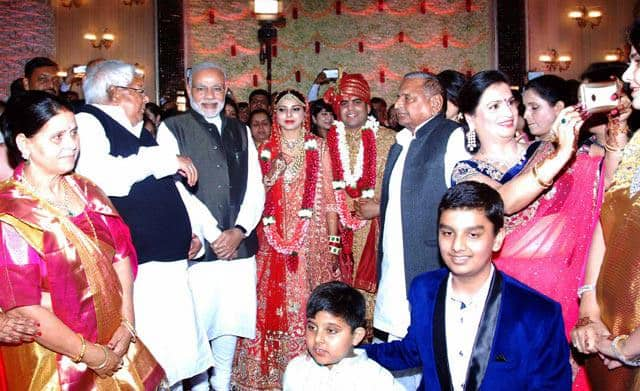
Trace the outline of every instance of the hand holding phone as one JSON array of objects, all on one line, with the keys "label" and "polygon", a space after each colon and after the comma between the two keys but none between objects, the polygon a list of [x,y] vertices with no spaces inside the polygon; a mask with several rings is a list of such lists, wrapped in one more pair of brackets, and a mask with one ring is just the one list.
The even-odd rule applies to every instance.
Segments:
[{"label": "hand holding phone", "polygon": [[338,69],[324,69],[322,72],[324,73],[327,79],[331,80],[335,80],[338,78],[339,74],[339,73]]},{"label": "hand holding phone", "polygon": [[587,111],[592,114],[599,113],[608,112],[616,108],[619,104],[620,99],[619,96],[619,85],[617,80],[614,80],[605,82],[582,83],[579,88],[578,94],[579,96],[579,100]]}]

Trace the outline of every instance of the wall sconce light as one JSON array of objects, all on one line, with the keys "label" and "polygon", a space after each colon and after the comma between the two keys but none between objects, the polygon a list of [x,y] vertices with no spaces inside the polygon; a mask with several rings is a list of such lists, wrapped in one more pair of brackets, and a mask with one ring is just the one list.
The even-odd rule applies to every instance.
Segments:
[{"label": "wall sconce light", "polygon": [[68,75],[69,74],[65,71],[59,71],[56,73],[56,77],[57,76],[62,79],[67,77]]},{"label": "wall sconce light", "polygon": [[110,48],[115,38],[114,34],[109,33],[106,28],[99,41],[95,33],[88,33],[84,34],[84,39],[89,41],[94,48],[100,48],[104,47],[106,49]]},{"label": "wall sconce light", "polygon": [[144,5],[145,1],[146,0],[123,0],[123,4],[127,6],[132,6],[133,4],[138,5]]},{"label": "wall sconce light", "polygon": [[623,60],[625,56],[624,52],[621,48],[617,48],[614,50],[610,51],[605,54],[604,59],[607,62],[612,62],[623,61]]},{"label": "wall sconce light", "polygon": [[569,55],[558,55],[557,49],[550,49],[547,53],[543,54],[538,57],[538,60],[545,64],[545,69],[548,71],[556,71],[556,70],[561,72],[566,70],[570,67],[572,59]]},{"label": "wall sconce light", "polygon": [[80,7],[82,4],[82,0],[60,0],[60,5],[67,8],[76,7]]},{"label": "wall sconce light", "polygon": [[601,10],[596,8],[588,9],[584,6],[581,6],[576,9],[568,13],[569,18],[576,20],[577,23],[580,28],[583,28],[589,25],[593,28],[599,25],[601,22],[603,14]]}]

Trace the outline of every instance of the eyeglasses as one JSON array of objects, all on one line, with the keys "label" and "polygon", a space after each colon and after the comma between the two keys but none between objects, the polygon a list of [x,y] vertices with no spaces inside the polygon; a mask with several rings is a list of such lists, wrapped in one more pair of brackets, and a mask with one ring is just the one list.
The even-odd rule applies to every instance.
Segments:
[{"label": "eyeglasses", "polygon": [[145,89],[143,88],[137,88],[126,86],[122,86],[114,85],[113,87],[117,88],[121,88],[134,91],[140,94],[140,95],[144,95],[145,91]]}]

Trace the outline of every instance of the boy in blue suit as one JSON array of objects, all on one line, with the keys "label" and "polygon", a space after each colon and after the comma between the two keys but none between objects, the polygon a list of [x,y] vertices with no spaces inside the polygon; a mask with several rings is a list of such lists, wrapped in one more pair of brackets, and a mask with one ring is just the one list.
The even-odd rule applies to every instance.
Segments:
[{"label": "boy in blue suit", "polygon": [[504,238],[503,222],[504,205],[497,191],[485,184],[470,181],[461,183],[447,191],[439,205],[438,241],[441,255],[447,267],[420,275],[413,280],[410,291],[411,321],[407,336],[401,341],[364,346],[368,356],[388,369],[394,371],[423,366],[420,390],[571,390],[571,372],[569,362],[569,347],[565,338],[561,310],[559,304],[495,269],[492,263],[492,254],[500,249]]}]

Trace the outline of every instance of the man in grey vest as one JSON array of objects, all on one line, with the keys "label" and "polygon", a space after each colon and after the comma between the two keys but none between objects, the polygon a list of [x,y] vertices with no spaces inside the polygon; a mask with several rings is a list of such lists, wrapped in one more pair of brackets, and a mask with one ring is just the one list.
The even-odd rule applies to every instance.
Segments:
[{"label": "man in grey vest", "polygon": [[210,225],[219,230],[216,238],[207,237],[206,253],[203,258],[191,263],[189,270],[190,281],[199,318],[203,321],[210,341],[215,363],[214,374],[210,380],[211,385],[216,391],[229,390],[231,372],[237,337],[254,338],[256,318],[256,269],[255,256],[258,245],[254,230],[261,216],[265,198],[257,152],[249,128],[236,119],[225,117],[223,109],[227,89],[225,72],[220,66],[207,62],[194,65],[187,73],[188,93],[192,109],[184,114],[169,118],[159,126],[157,139],[159,144],[181,154],[189,154],[199,173],[199,181],[192,191],[208,208],[211,213]]},{"label": "man in grey vest", "polygon": [[[464,133],[457,123],[446,119],[442,113],[443,101],[443,89],[434,75],[421,72],[413,72],[404,76],[395,105],[399,123],[405,128],[396,135],[396,142],[389,151],[383,179],[380,211],[381,227],[378,261],[378,291],[374,313],[374,336],[377,340],[386,342],[404,338],[410,322],[410,313],[407,291],[413,278],[419,274],[441,268],[437,237],[437,209],[441,198],[449,186],[452,169],[457,162],[469,158],[464,146]],[[407,389],[416,389],[420,381],[420,370],[394,374]]]}]

